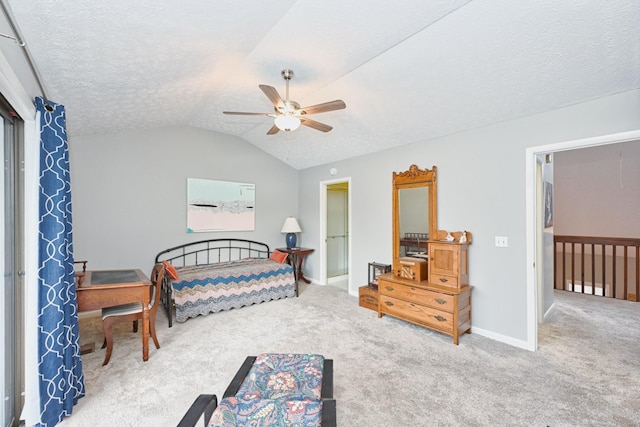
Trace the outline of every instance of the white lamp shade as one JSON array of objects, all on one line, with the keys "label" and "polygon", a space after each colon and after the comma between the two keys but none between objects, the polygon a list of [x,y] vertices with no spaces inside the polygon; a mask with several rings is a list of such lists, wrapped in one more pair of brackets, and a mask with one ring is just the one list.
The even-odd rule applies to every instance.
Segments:
[{"label": "white lamp shade", "polygon": [[288,217],[285,221],[282,228],[281,232],[284,233],[296,233],[301,232],[301,229],[295,217]]},{"label": "white lamp shade", "polygon": [[297,129],[300,125],[300,120],[298,117],[286,115],[282,115],[275,118],[274,122],[277,127],[281,130],[286,131],[292,131]]}]

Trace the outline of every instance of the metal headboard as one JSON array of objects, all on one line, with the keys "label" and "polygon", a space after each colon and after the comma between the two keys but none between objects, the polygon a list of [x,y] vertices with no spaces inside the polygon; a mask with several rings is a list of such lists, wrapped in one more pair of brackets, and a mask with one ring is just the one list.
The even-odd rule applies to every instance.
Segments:
[{"label": "metal headboard", "polygon": [[243,239],[212,239],[188,243],[167,249],[157,254],[155,259],[155,263],[166,261],[177,267],[193,265],[198,265],[211,264],[231,261],[246,258],[268,258],[270,254],[270,250],[268,245],[264,243]]}]

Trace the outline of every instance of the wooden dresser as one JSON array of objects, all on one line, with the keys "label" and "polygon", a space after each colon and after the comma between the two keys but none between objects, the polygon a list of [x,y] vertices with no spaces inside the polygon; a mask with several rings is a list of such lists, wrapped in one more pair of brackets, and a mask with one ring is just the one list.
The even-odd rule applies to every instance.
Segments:
[{"label": "wooden dresser", "polygon": [[[448,231],[437,228],[437,168],[421,169],[416,165],[411,165],[407,171],[393,172],[392,205],[392,271],[378,276],[377,311],[379,318],[386,314],[452,336],[454,344],[458,345],[460,335],[471,332],[471,287],[469,283],[469,245],[473,241],[470,231]],[[362,304],[375,301],[371,295],[363,292],[361,296]]]},{"label": "wooden dresser", "polygon": [[471,287],[467,285],[456,287],[443,286],[425,281],[418,282],[397,277],[391,273],[387,273],[378,277],[379,284],[378,291],[378,318],[385,314],[444,333],[453,337],[454,344],[458,344],[460,335],[471,331]]}]

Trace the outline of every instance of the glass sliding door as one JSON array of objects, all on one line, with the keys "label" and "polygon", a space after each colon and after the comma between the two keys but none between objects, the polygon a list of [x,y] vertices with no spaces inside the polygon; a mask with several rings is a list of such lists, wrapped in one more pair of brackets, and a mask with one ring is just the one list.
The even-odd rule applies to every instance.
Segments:
[{"label": "glass sliding door", "polygon": [[3,391],[3,408],[2,412],[3,426],[16,426],[24,403],[24,368],[23,281],[24,277],[23,264],[23,229],[24,169],[22,122],[12,110],[4,98],[0,95],[0,134],[3,144],[2,158],[4,169],[2,181],[4,209],[2,215],[3,226],[0,232],[2,234],[4,254],[2,258],[3,284],[2,323],[4,339],[2,343],[3,371],[2,375]]}]

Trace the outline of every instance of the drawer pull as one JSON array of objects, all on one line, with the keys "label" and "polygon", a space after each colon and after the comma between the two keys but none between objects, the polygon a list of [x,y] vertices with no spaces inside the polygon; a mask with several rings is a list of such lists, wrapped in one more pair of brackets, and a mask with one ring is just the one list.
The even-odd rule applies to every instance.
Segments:
[{"label": "drawer pull", "polygon": [[386,286],[385,288],[387,289],[385,290],[392,291],[395,289],[391,286]]},{"label": "drawer pull", "polygon": [[434,316],[435,319],[441,322],[443,322],[447,320],[446,318],[438,315]]},{"label": "drawer pull", "polygon": [[440,298],[436,298],[435,301],[436,302],[439,304],[445,304],[448,302],[445,300]]},{"label": "drawer pull", "polygon": [[446,278],[440,278],[439,280],[444,283],[445,283],[449,280]]},{"label": "drawer pull", "polygon": [[394,305],[393,303],[389,301],[385,301],[385,304],[390,307]]}]

